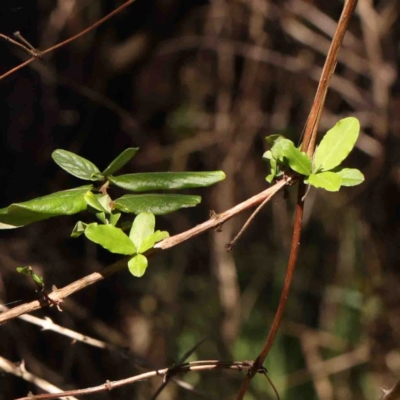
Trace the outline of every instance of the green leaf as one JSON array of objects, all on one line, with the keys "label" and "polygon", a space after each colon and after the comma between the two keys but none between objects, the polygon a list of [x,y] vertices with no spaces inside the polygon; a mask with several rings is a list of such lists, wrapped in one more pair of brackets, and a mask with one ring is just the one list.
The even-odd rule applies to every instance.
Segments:
[{"label": "green leaf", "polygon": [[94,194],[90,191],[88,191],[84,196],[86,203],[90,206],[96,210],[100,212],[106,212],[106,210],[99,201],[99,195],[96,195]]},{"label": "green leaf", "polygon": [[109,177],[110,182],[118,186],[127,190],[138,192],[157,190],[180,189],[209,186],[226,178],[225,175],[222,171],[212,171],[210,172],[168,172],[146,173],[128,174],[115,177]]},{"label": "green leaf", "polygon": [[266,178],[266,179],[270,184],[276,176],[278,171],[278,167],[277,162],[274,158],[271,158],[270,163],[271,172],[270,173]]},{"label": "green leaf", "polygon": [[315,153],[314,160],[314,171],[327,171],[339,166],[348,155],[353,148],[358,138],[360,127],[359,121],[355,117],[351,117],[340,120],[332,129],[330,129],[323,138]]},{"label": "green leaf", "polygon": [[307,175],[311,174],[312,170],[312,163],[310,158],[304,153],[297,149],[292,141],[287,139],[281,139],[275,143],[271,150],[273,157],[278,160],[282,162],[286,161],[291,169],[302,175]]},{"label": "green leaf", "polygon": [[85,231],[85,234],[88,239],[100,245],[111,252],[114,253],[129,255],[136,253],[136,247],[126,234],[122,230],[111,225],[98,225],[97,223],[93,223],[88,225]]},{"label": "green leaf", "polygon": [[355,186],[361,184],[365,180],[364,176],[361,172],[360,170],[356,169],[349,168],[345,168],[340,170],[335,170],[335,174],[336,172],[341,178],[341,185],[344,186],[348,187]]},{"label": "green leaf", "polygon": [[106,177],[111,175],[118,171],[135,156],[139,149],[140,148],[127,148],[111,162],[109,166],[102,172],[102,175]]},{"label": "green leaf", "polygon": [[19,273],[27,275],[31,275],[32,271],[32,267],[28,266],[24,266],[26,267],[18,267],[17,266],[16,271]]},{"label": "green leaf", "polygon": [[155,215],[162,215],[167,214],[182,208],[192,207],[200,203],[201,199],[200,196],[168,194],[145,194],[141,195],[126,195],[114,201],[114,207],[119,210],[129,213],[138,214],[142,212],[149,212]]},{"label": "green leaf", "polygon": [[31,200],[26,202],[12,204],[8,207],[0,209],[0,222],[8,225],[12,225],[18,227],[57,216],[64,215],[72,215],[85,210],[88,206],[83,196],[92,188],[91,184],[86,186],[58,192]]},{"label": "green leaf", "polygon": [[267,150],[269,151],[264,152],[263,156],[261,157],[265,160],[269,161],[273,159],[273,158],[271,150]]},{"label": "green leaf", "polygon": [[138,277],[142,277],[144,274],[146,270],[148,265],[148,261],[146,257],[142,254],[138,254],[129,260],[128,265],[129,270],[133,276]]},{"label": "green leaf", "polygon": [[63,169],[72,175],[78,178],[85,180],[89,180],[96,181],[104,179],[99,170],[93,163],[86,159],[71,152],[61,149],[53,151],[52,156],[53,160]]},{"label": "green leaf", "polygon": [[341,185],[341,177],[337,174],[333,172],[322,172],[315,174],[311,174],[305,182],[316,187],[317,188],[321,188],[330,191],[334,192],[339,190]]},{"label": "green leaf", "polygon": [[144,239],[150,236],[154,233],[155,223],[155,218],[153,214],[147,212],[143,212],[136,216],[132,224],[129,236],[138,251],[138,253]]},{"label": "green leaf", "polygon": [[88,224],[85,223],[81,221],[78,221],[75,225],[71,234],[72,239],[73,238],[76,238],[82,235],[88,225]]},{"label": "green leaf", "polygon": [[107,213],[111,213],[111,206],[112,201],[111,197],[107,194],[103,195],[101,195],[98,199],[99,202],[103,208]]},{"label": "green leaf", "polygon": [[16,268],[17,272],[26,275],[31,276],[34,281],[40,286],[43,287],[44,285],[44,279],[33,272],[33,270],[31,266],[28,266],[24,267],[18,267]]},{"label": "green leaf", "polygon": [[279,142],[281,140],[285,137],[279,134],[272,134],[274,135],[270,135],[266,137],[265,138],[265,139],[271,148],[275,145],[275,143]]},{"label": "green leaf", "polygon": [[138,253],[143,253],[150,249],[154,247],[155,243],[156,243],[168,237],[169,237],[169,233],[166,231],[158,231],[144,239],[139,249],[138,248]]},{"label": "green leaf", "polygon": [[44,286],[44,279],[41,277],[34,273],[31,274],[33,275],[31,275],[34,281],[39,284],[39,285]]},{"label": "green leaf", "polygon": [[96,213],[96,216],[98,220],[104,224],[108,224],[108,220],[107,219],[104,212],[99,212],[101,213]]},{"label": "green leaf", "polygon": [[111,225],[116,226],[117,223],[121,216],[121,213],[111,213],[109,219],[110,217],[110,221]]}]

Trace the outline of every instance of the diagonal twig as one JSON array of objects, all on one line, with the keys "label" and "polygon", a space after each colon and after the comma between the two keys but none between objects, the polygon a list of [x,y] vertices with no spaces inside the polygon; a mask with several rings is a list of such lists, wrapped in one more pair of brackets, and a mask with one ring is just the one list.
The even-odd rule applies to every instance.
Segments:
[{"label": "diagonal twig", "polygon": [[[119,387],[156,377],[163,377],[163,379],[182,373],[197,371],[203,371],[219,369],[242,371],[248,371],[252,366],[251,362],[243,361],[231,361],[209,360],[204,360],[202,361],[196,361],[180,365],[148,372],[124,379],[116,381],[106,381],[106,383],[93,387],[67,391],[51,394],[28,395],[27,397],[20,398],[15,400],[45,400],[59,398],[63,398],[69,396],[80,396],[97,393],[108,392]],[[266,372],[265,368],[260,368],[257,372],[264,375]]]},{"label": "diagonal twig", "polygon": [[[34,54],[31,58],[8,71],[2,75],[0,75],[0,80],[1,80],[21,69],[35,60],[39,53],[41,57],[42,56],[68,44],[77,39],[88,33],[99,26],[134,2],[136,0],[128,0],[123,4],[87,28],[75,35],[70,38],[47,49],[42,51],[37,50],[37,54]],[[2,34],[1,37],[5,38],[14,44],[24,48],[24,49],[32,54],[32,50],[27,47],[23,46],[19,43],[9,38]]]},{"label": "diagonal twig", "polygon": [[[184,232],[163,240],[156,244],[155,247],[145,254],[149,257],[160,251],[173,247],[202,233],[209,230],[220,226],[226,221],[230,219],[244,211],[261,203],[266,199],[270,199],[278,192],[293,181],[290,179],[287,181],[281,180],[275,185],[222,213],[213,215],[210,219],[199,225]],[[23,314],[29,313],[35,310],[52,305],[52,303],[61,304],[63,300],[72,294],[106,278],[127,267],[127,259],[125,258],[120,260],[99,272],[95,272],[76,281],[60,289],[56,289],[47,295],[50,301],[38,300],[12,308],[5,312],[0,314],[0,324],[6,322]]]}]

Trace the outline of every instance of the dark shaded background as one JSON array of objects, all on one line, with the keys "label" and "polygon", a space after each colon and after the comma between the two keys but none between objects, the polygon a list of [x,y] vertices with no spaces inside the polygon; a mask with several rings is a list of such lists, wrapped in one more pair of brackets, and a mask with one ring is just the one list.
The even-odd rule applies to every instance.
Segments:
[{"label": "dark shaded background", "polygon": [[[57,147],[79,153],[103,168],[126,147],[140,147],[140,153],[125,167],[124,172],[145,171],[224,170],[228,179],[212,188],[190,191],[204,196],[201,206],[158,218],[158,226],[175,235],[207,219],[210,210],[221,212],[266,188],[267,165],[262,161],[266,135],[279,132],[298,142],[315,93],[323,63],[343,2],[240,0],[229,1],[139,0],[96,30],[1,81],[0,177],[2,184],[1,206],[83,184],[56,167],[50,156]],[[334,194],[313,190],[309,191],[300,258],[282,329],[265,364],[283,399],[376,399],[400,377],[399,183],[400,83],[398,76],[400,52],[399,4],[398,0],[360,1],[345,41],[320,126],[322,133],[349,114],[360,119],[362,130],[358,144],[346,164],[363,170],[367,179],[363,185]],[[63,326],[119,346],[125,351],[98,350],[16,319],[0,327],[0,355],[16,363],[24,359],[27,370],[65,390],[93,386],[172,364],[206,335],[207,339],[189,359],[254,359],[266,337],[278,302],[289,252],[295,189],[290,190],[288,201],[280,194],[262,211],[231,254],[223,249],[245,222],[249,212],[224,225],[222,233],[209,232],[152,259],[143,279],[134,279],[126,271],[75,294],[63,304],[63,313],[48,308],[34,314],[49,317]],[[32,281],[14,271],[17,266],[30,264],[48,285],[63,286],[117,260],[83,238],[69,239],[76,217],[45,221],[22,229],[0,233],[0,298],[3,303],[36,299]],[[0,7],[0,33],[10,35],[17,30],[37,48],[45,49],[81,31],[124,2],[120,1],[57,0],[2,0]],[[244,374],[224,372],[207,372],[181,377],[208,399],[225,399],[237,393]],[[161,381],[157,378],[93,397],[97,399],[150,399]],[[39,392],[39,388],[9,374],[0,373],[0,399],[9,399]],[[4,73],[29,56],[5,41],[0,43],[0,73]],[[247,400],[274,398],[266,379],[260,376],[253,381]],[[194,399],[199,395],[171,383],[158,399]]]}]

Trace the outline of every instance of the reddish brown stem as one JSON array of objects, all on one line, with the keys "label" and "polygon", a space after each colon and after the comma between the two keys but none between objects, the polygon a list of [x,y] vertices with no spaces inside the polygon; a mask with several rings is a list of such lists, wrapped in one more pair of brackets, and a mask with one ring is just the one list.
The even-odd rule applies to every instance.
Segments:
[{"label": "reddish brown stem", "polygon": [[[337,29],[333,38],[325,63],[311,110],[306,123],[304,137],[301,149],[311,157],[314,153],[318,126],[330,81],[336,66],[339,51],[352,14],[357,4],[357,0],[346,0],[343,11],[339,20]],[[305,191],[305,185],[300,182],[299,184],[296,209],[295,214],[295,220],[291,248],[285,280],[278,308],[271,328],[262,349],[245,379],[237,396],[237,400],[243,400],[248,387],[257,370],[262,366],[273,344],[283,316],[286,305],[293,276],[299,252],[304,203],[303,198]]]}]

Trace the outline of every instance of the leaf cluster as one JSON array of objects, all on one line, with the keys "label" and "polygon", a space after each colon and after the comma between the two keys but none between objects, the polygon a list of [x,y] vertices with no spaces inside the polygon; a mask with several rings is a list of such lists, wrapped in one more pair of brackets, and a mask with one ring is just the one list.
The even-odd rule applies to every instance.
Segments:
[{"label": "leaf cluster", "polygon": [[359,121],[353,117],[349,117],[341,120],[331,129],[324,136],[316,150],[313,159],[296,147],[292,141],[280,135],[272,135],[265,138],[272,148],[264,153],[263,158],[269,162],[271,171],[266,180],[271,183],[275,179],[293,171],[298,174],[305,176],[304,183],[333,192],[339,190],[341,186],[354,186],[364,182],[364,175],[357,169],[340,167],[340,165],[347,157],[354,147],[358,137],[360,128]]},{"label": "leaf cluster", "polygon": [[[221,171],[199,172],[178,172],[137,173],[122,175],[115,174],[133,158],[139,148],[127,148],[102,171],[90,161],[74,153],[61,149],[53,151],[52,158],[60,167],[70,174],[80,179],[93,182],[92,184],[54,193],[25,202],[12,204],[0,210],[0,229],[16,228],[56,216],[71,215],[84,211],[92,212],[101,223],[93,223],[77,222],[72,232],[71,237],[77,237],[83,234],[90,240],[100,245],[111,252],[131,256],[127,266],[134,276],[139,277],[143,275],[147,267],[147,259],[143,253],[154,247],[155,243],[169,236],[168,232],[155,230],[155,215],[162,215],[187,207],[192,207],[200,203],[202,197],[191,195],[155,193],[142,193],[154,191],[206,187],[225,179],[225,174]],[[139,194],[127,194],[113,200],[107,192],[112,185]],[[138,215],[132,223],[117,225],[123,213]],[[37,277],[32,271],[19,267],[18,272],[31,275],[36,282]],[[129,237],[124,233],[123,229],[130,229]]]}]

